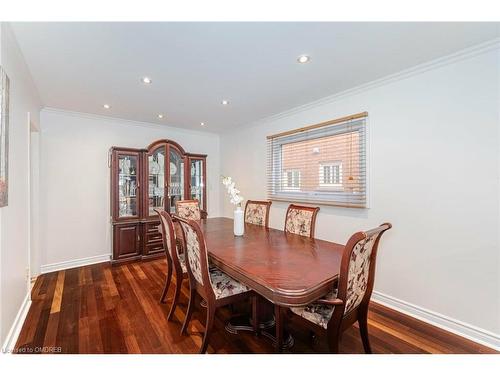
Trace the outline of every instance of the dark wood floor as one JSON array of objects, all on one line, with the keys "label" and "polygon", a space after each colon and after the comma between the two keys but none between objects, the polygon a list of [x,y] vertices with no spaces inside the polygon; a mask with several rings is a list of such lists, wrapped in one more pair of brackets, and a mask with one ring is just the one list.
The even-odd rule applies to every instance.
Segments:
[{"label": "dark wood floor", "polygon": [[[46,274],[38,277],[32,292],[32,304],[16,346],[19,352],[31,352],[52,351],[64,353],[196,353],[200,346],[204,330],[205,310],[197,304],[187,336],[181,336],[179,332],[187,305],[188,287],[186,280],[181,297],[181,305],[177,308],[173,322],[166,321],[171,294],[166,304],[158,304],[164,281],[166,266],[162,259],[148,262],[127,264],[113,267],[105,263]],[[495,351],[376,304],[372,302],[369,317],[369,331],[373,352],[378,353],[496,353]],[[225,331],[224,324],[231,315],[230,309],[220,309],[208,350],[209,353],[274,353],[274,349],[269,340],[249,333],[231,334]],[[292,324],[290,329],[295,339],[295,345],[288,351],[293,353],[327,352],[326,340],[319,338],[312,342],[308,331],[298,324]],[[342,353],[363,353],[358,328],[354,326],[344,333],[340,349]]]}]

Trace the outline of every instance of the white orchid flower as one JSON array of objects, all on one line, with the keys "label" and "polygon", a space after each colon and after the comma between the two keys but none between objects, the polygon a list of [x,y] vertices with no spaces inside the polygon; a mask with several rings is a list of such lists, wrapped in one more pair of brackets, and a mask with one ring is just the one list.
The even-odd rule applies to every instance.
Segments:
[{"label": "white orchid flower", "polygon": [[224,186],[227,186],[232,183],[232,178],[230,177],[223,177],[222,182]]},{"label": "white orchid flower", "polygon": [[230,197],[230,202],[235,205],[239,205],[244,199],[240,194],[240,190],[238,190],[235,186],[235,182],[233,182],[231,177],[230,176],[224,177],[223,175],[222,180],[222,184],[226,187],[228,194]]}]

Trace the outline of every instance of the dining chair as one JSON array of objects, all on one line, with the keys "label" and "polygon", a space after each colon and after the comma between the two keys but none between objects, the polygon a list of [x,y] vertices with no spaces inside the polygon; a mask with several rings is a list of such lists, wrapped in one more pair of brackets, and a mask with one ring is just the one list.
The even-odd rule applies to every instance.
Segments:
[{"label": "dining chair", "polygon": [[270,206],[271,208],[272,201],[263,201],[247,200],[245,207],[245,211],[244,218],[246,223],[248,223],[263,226],[268,229]]},{"label": "dining chair", "polygon": [[201,213],[199,204],[199,200],[181,200],[176,202],[176,212],[178,216],[185,219],[200,220],[201,218]]},{"label": "dining chair", "polygon": [[288,233],[298,234],[299,235],[314,238],[315,227],[316,217],[318,212],[320,208],[319,207],[299,206],[301,205],[290,204],[287,210],[285,222],[285,226],[284,231]]},{"label": "dining chair", "polygon": [[358,232],[351,236],[345,247],[342,257],[339,277],[337,287],[324,297],[309,305],[302,307],[290,307],[292,313],[304,319],[313,330],[322,333],[326,332],[330,351],[338,354],[340,338],[343,332],[357,321],[359,325],[363,346],[366,353],[371,353],[368,331],[367,317],[369,304],[373,288],[375,273],[376,258],[379,242],[383,233],[393,226],[389,223],[384,223],[378,227],[364,232]]},{"label": "dining chair", "polygon": [[205,353],[207,348],[210,335],[213,328],[216,308],[227,305],[248,297],[252,291],[245,285],[233,279],[217,268],[213,267],[209,267],[208,255],[204,237],[199,225],[196,221],[179,218],[179,221],[185,236],[186,245],[187,269],[189,277],[190,287],[190,294],[188,308],[181,330],[181,334],[185,333],[192,315],[196,293],[198,293],[207,303],[207,315],[204,335],[202,344],[199,353]]},{"label": "dining chair", "polygon": [[[198,200],[181,200],[175,202],[177,216],[186,219],[201,220],[201,213]],[[183,234],[180,225],[175,221],[174,228],[177,239],[177,244],[182,252],[184,252],[183,245],[184,247],[184,241],[182,241]]]},{"label": "dining chair", "polygon": [[181,290],[182,282],[185,276],[187,276],[187,271],[184,253],[179,253],[178,250],[177,241],[174,229],[174,222],[170,215],[164,209],[153,209],[159,214],[162,230],[162,236],[164,248],[166,253],[167,267],[167,274],[162,295],[160,299],[160,303],[164,303],[172,278],[172,270],[175,276],[175,290],[172,304],[168,315],[167,320],[171,320],[178,302]]}]

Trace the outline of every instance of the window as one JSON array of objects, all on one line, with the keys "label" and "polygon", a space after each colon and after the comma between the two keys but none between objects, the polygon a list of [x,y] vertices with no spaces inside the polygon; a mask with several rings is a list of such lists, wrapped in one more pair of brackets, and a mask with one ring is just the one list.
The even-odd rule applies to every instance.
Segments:
[{"label": "window", "polygon": [[300,188],[300,182],[301,174],[300,170],[288,170],[283,172],[283,190],[299,190]]},{"label": "window", "polygon": [[319,187],[342,187],[342,162],[335,162],[331,163],[319,163]]},{"label": "window", "polygon": [[345,206],[350,207],[366,207],[366,113],[361,113],[356,115],[270,136],[268,136],[268,199],[275,200]]}]

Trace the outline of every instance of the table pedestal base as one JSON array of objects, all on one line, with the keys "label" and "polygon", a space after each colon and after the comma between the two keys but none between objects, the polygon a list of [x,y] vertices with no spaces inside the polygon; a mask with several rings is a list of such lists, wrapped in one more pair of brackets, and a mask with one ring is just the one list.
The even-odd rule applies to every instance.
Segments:
[{"label": "table pedestal base", "polygon": [[[257,335],[259,333],[254,331],[252,320],[249,316],[243,315],[233,316],[226,324],[225,327],[226,331],[232,334],[237,334],[242,331],[249,332],[253,332]],[[275,320],[273,315],[269,320],[259,323],[260,334],[268,339],[272,341],[273,345],[276,346],[275,327]],[[294,344],[294,340],[292,335],[289,332],[285,331],[283,336],[284,338],[282,345],[282,350],[291,348]]]}]

